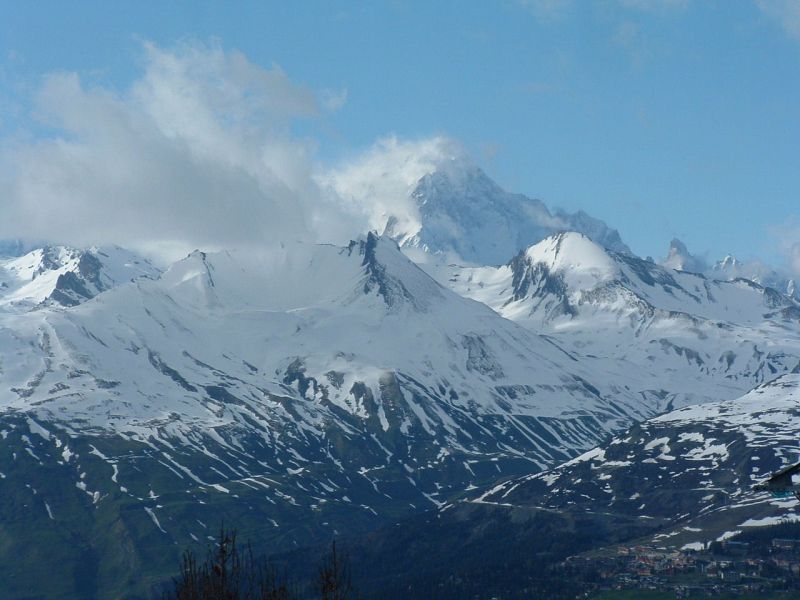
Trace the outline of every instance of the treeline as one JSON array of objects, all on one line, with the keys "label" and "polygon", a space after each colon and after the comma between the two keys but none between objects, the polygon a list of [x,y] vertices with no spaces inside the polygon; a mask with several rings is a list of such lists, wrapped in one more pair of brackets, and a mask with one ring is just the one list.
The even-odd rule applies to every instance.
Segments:
[{"label": "treeline", "polygon": [[238,544],[236,533],[221,528],[218,540],[209,550],[205,559],[200,562],[193,551],[187,549],[183,554],[179,574],[163,594],[163,600],[296,600],[314,598],[322,600],[352,600],[356,595],[352,585],[348,557],[338,551],[335,540],[319,565],[311,583],[306,582],[301,586],[282,573],[265,558],[256,558],[249,543],[243,547]]},{"label": "treeline", "polygon": [[192,553],[185,553],[179,574],[166,597],[170,600],[304,600],[308,599],[349,600],[357,596],[351,581],[357,583],[359,599],[376,598],[383,600],[408,600],[414,598],[429,600],[471,600],[489,598],[508,600],[573,600],[585,593],[588,583],[560,564],[566,557],[650,531],[646,528],[594,514],[557,514],[539,510],[510,513],[492,506],[465,504],[454,507],[443,519],[440,513],[424,514],[347,541],[347,556],[336,543],[323,550],[312,546],[272,556],[269,561],[255,558],[249,546],[237,547],[235,535],[223,532],[202,564]]}]

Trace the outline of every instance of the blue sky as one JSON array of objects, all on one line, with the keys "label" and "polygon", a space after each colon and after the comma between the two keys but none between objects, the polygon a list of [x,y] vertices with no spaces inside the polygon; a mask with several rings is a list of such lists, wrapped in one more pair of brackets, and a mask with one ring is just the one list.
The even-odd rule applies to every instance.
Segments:
[{"label": "blue sky", "polygon": [[75,71],[87,87],[124,90],[142,74],[143,40],[167,48],[183,39],[216,40],[226,49],[241,51],[250,62],[268,68],[278,64],[291,81],[315,91],[331,107],[317,117],[293,122],[294,135],[314,140],[315,160],[334,162],[361,152],[387,133],[408,140],[443,134],[461,142],[479,164],[506,188],[543,199],[548,205],[584,210],[618,228],[626,242],[640,255],[663,256],[673,235],[683,239],[691,250],[716,258],[730,252],[743,257],[760,256],[779,263],[786,248],[800,240],[800,3],[793,0],[572,0],[392,2],[169,2],[0,2],[0,137],[47,136],[47,128],[35,120],[32,97],[44,74]]}]

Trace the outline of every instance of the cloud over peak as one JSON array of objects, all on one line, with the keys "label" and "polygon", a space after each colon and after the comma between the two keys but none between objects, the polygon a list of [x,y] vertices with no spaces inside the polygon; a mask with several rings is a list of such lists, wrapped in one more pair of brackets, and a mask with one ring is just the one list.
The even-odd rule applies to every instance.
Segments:
[{"label": "cloud over peak", "polygon": [[50,240],[81,245],[112,242],[139,248],[184,248],[260,244],[272,237],[321,239],[345,236],[346,219],[313,179],[313,142],[291,136],[291,125],[295,120],[317,116],[319,108],[314,91],[293,83],[279,67],[261,68],[237,52],[226,52],[217,44],[184,43],[168,50],[145,42],[143,75],[123,92],[101,87],[88,88],[74,72],[46,75],[35,97],[36,117],[54,132],[48,137],[23,141],[4,140],[0,160],[0,190],[5,218],[0,222],[0,236]]},{"label": "cloud over peak", "polygon": [[422,177],[435,171],[459,169],[469,162],[464,149],[456,142],[444,136],[438,136],[414,140],[402,140],[392,135],[379,140],[364,153],[319,174],[317,181],[337,197],[348,211],[362,215],[371,229],[382,231],[389,216],[393,216],[402,230],[416,230],[419,226],[418,208],[409,195]]}]

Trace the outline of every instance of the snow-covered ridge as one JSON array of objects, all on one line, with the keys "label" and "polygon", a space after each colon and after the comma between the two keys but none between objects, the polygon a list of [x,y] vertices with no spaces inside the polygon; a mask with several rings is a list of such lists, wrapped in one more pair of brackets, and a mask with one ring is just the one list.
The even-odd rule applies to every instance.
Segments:
[{"label": "snow-covered ridge", "polygon": [[569,232],[552,236],[518,254],[511,262],[499,267],[466,267],[455,265],[428,264],[424,266],[445,286],[491,307],[499,314],[531,330],[545,334],[582,361],[622,385],[664,399],[664,407],[733,398],[792,369],[800,359],[800,304],[791,298],[747,280],[719,281],[698,274],[673,270],[633,256],[612,252],[579,233]]},{"label": "snow-covered ridge", "polygon": [[[557,465],[635,422],[660,411],[659,399],[627,389],[546,339],[441,286],[405,256],[392,240],[372,234],[344,246],[287,244],[262,253],[195,251],[155,279],[141,278],[105,291],[76,306],[0,311],[0,471],[7,475],[0,488],[25,494],[29,484],[38,490],[29,519],[48,525],[64,518],[66,500],[91,514],[123,506],[127,519],[138,519],[135,536],[154,535],[172,547],[203,538],[201,522],[217,518],[222,506],[255,506],[252,518],[259,528],[274,519],[275,539],[286,547],[348,528],[374,526],[440,505],[477,486]],[[309,530],[308,522],[331,524]]]},{"label": "snow-covered ridge", "polygon": [[[336,472],[372,468],[389,453],[413,461],[460,456],[503,472],[512,465],[549,465],[570,456],[634,420],[655,414],[659,407],[636,394],[621,392],[605,379],[583,367],[554,344],[501,317],[487,307],[443,288],[405,257],[393,241],[372,234],[346,246],[286,245],[267,256],[233,252],[209,253],[195,252],[171,267],[158,280],[139,279],[128,285],[118,286],[68,310],[42,310],[0,315],[0,350],[4,357],[0,404],[3,410],[26,412],[39,422],[85,435],[117,435],[144,443],[150,440],[197,451],[222,439],[253,457],[290,452],[314,456]],[[370,450],[347,467],[319,455],[331,435],[358,440]],[[435,493],[444,480],[426,469],[426,493]],[[449,484],[475,476],[456,462],[458,477]]]},{"label": "snow-covered ridge", "polygon": [[726,280],[746,279],[765,287],[769,287],[800,301],[800,291],[797,286],[795,280],[784,271],[772,267],[758,260],[742,261],[729,254],[722,259],[710,266],[704,258],[690,253],[685,244],[677,239],[673,239],[670,245],[667,257],[659,263],[670,269],[700,273],[711,279]]},{"label": "snow-covered ridge", "polygon": [[[516,378],[539,377],[539,367],[527,365],[536,356],[544,364],[568,363],[552,345],[494,314],[489,308],[460,297],[442,287],[401,254],[394,242],[372,234],[345,247],[296,244],[283,247],[283,254],[266,260],[262,257],[233,252],[210,253],[196,252],[172,266],[158,281],[140,280],[135,285],[111,290],[69,313],[45,316],[47,322],[81,323],[91,317],[85,328],[102,340],[119,329],[117,316],[134,313],[123,330],[153,322],[182,324],[187,350],[191,348],[210,320],[231,324],[232,332],[220,339],[219,346],[234,342],[257,365],[279,366],[295,356],[303,356],[309,374],[315,371],[321,379],[330,366],[323,361],[365,362],[366,373],[376,368],[374,383],[377,389],[380,369],[419,371],[421,362],[427,364],[432,378],[450,372],[465,373],[449,363],[455,344],[474,373],[480,377]],[[234,328],[238,320],[261,321],[261,328],[245,336]],[[348,392],[346,384],[341,391],[331,390],[332,397],[340,397],[344,407]],[[474,402],[490,403],[491,393],[481,397],[465,390],[467,396],[476,396]],[[500,350],[503,344],[518,348],[513,354]],[[550,384],[556,384],[562,375],[546,377]],[[549,410],[546,403],[537,402],[541,410]],[[148,335],[136,343],[147,342]]]},{"label": "snow-covered ridge", "polygon": [[43,304],[52,304],[64,306],[74,306],[106,290],[139,277],[156,277],[160,272],[150,262],[131,252],[118,247],[96,247],[84,250],[62,246],[46,246],[18,257],[0,259],[0,305],[35,306]]},{"label": "snow-covered ridge", "polygon": [[[783,432],[783,437],[790,441],[800,430],[800,362],[792,372],[772,381],[758,386],[740,398],[720,403],[686,407],[652,419],[656,423],[693,424],[706,422],[717,427],[740,431],[754,443],[764,443],[768,431],[778,426]],[[800,445],[795,450],[800,453]]]},{"label": "snow-covered ridge", "polygon": [[[619,265],[605,249],[584,235],[575,233],[564,233],[549,237],[524,251],[525,262],[530,265],[542,264],[551,272],[561,275],[569,288],[575,290],[587,290],[621,275],[622,271]],[[516,286],[516,292],[519,293],[522,282],[518,271],[517,276],[519,280]]]},{"label": "snow-covered ridge", "polygon": [[[659,311],[663,313],[682,313],[698,318],[740,324],[756,324],[768,319],[796,320],[800,315],[800,303],[774,290],[744,279],[729,281],[710,280],[699,274],[668,269],[642,259],[609,251],[582,234],[569,232],[549,237],[524,251],[507,264],[500,267],[431,267],[432,272],[462,294],[480,300],[506,316],[517,317],[527,309],[527,318],[545,324],[560,320],[566,326],[565,320],[575,321],[578,313],[592,308],[610,311],[618,315],[636,315],[645,317]],[[562,290],[558,299],[567,302],[570,308],[565,315],[538,311],[534,305],[545,300],[547,295],[556,296],[555,290]]]},{"label": "snow-covered ridge", "polygon": [[160,285],[185,306],[194,306],[200,298],[206,307],[234,308],[273,311],[297,311],[323,308],[330,305],[343,306],[362,300],[364,296],[379,297],[386,306],[397,308],[404,303],[422,311],[433,298],[441,298],[445,290],[418,267],[402,255],[392,240],[371,233],[343,247],[298,242],[281,244],[258,253],[239,251],[227,251],[211,253],[196,251],[171,266],[161,278]]}]

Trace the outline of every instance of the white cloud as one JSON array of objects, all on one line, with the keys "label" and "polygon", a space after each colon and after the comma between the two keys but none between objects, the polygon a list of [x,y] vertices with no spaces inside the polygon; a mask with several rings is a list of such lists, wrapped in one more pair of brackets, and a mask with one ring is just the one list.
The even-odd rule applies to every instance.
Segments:
[{"label": "white cloud", "polygon": [[341,199],[349,212],[363,215],[371,229],[382,230],[389,216],[394,216],[398,222],[398,228],[403,231],[415,231],[419,226],[419,217],[417,209],[409,194],[421,177],[438,169],[457,168],[464,163],[465,152],[457,143],[442,136],[410,141],[391,136],[379,141],[363,154],[319,175],[318,182]]},{"label": "white cloud", "polygon": [[241,53],[224,51],[218,44],[187,43],[168,50],[145,43],[143,75],[123,93],[104,88],[87,88],[74,72],[46,76],[36,97],[36,115],[56,133],[47,139],[4,140],[0,160],[1,237],[43,239],[74,244],[115,243],[136,248],[188,248],[259,245],[277,237],[340,240],[366,224],[342,213],[339,200],[320,190],[313,177],[313,142],[293,138],[289,129],[294,119],[312,117],[319,111],[313,91],[293,83],[279,67],[263,68],[249,62]]},{"label": "white cloud", "polygon": [[800,1],[796,0],[756,0],[756,4],[765,14],[779,22],[785,31],[791,36],[800,40]]},{"label": "white cloud", "polygon": [[790,269],[794,277],[800,277],[800,242],[796,242],[790,246],[789,251],[787,256]]},{"label": "white cloud", "polygon": [[777,252],[783,256],[786,262],[786,266],[793,277],[800,278],[800,225],[797,220],[789,218],[783,225],[771,227],[769,230],[770,237],[773,241],[776,247]]},{"label": "white cloud", "polygon": [[393,137],[383,138],[362,154],[331,168],[319,166],[314,160],[315,140],[298,139],[290,133],[295,120],[316,117],[322,109],[334,110],[346,102],[347,90],[316,92],[296,84],[277,66],[265,69],[248,61],[241,53],[224,51],[218,44],[185,43],[167,50],[146,42],[143,47],[143,72],[126,91],[87,86],[75,72],[46,75],[34,99],[36,116],[52,135],[0,141],[0,239],[44,240],[81,246],[112,243],[136,249],[167,262],[195,248],[254,248],[294,239],[342,243],[371,229],[382,230],[391,215],[408,230],[420,220],[410,192],[421,177],[464,156],[459,145],[443,137],[406,141]]}]

